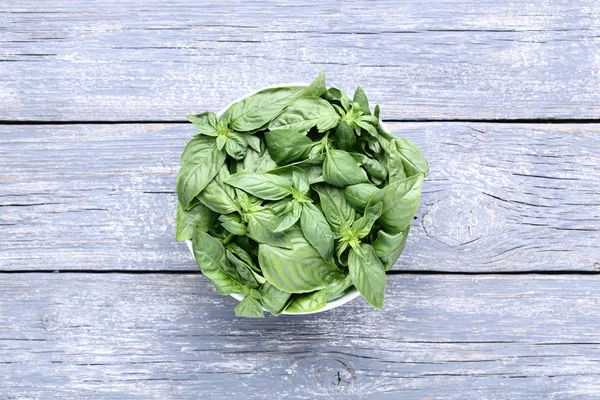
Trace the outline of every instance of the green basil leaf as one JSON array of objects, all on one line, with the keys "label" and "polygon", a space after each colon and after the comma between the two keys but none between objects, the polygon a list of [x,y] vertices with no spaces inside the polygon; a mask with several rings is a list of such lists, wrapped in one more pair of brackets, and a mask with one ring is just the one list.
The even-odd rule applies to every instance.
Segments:
[{"label": "green basil leaf", "polygon": [[293,296],[292,300],[286,308],[285,311],[289,313],[304,313],[313,312],[325,307],[326,303],[326,295],[323,290],[319,290],[311,293],[297,294]]},{"label": "green basil leaf", "polygon": [[189,121],[194,125],[201,134],[210,136],[214,137],[218,136],[217,126],[218,122],[217,116],[211,112],[203,112],[205,113],[187,115],[186,118]]},{"label": "green basil leaf", "polygon": [[277,165],[273,159],[271,158],[269,150],[265,150],[263,154],[260,156],[255,165],[255,171],[253,172],[263,173],[277,167]]},{"label": "green basil leaf", "polygon": [[176,186],[179,200],[182,204],[183,208],[187,209],[193,200],[209,183],[217,174],[223,165],[226,157],[224,152],[217,149],[214,139],[206,136],[200,136],[195,138],[187,144],[182,155],[182,165],[177,177]]},{"label": "green basil leaf", "polygon": [[264,150],[261,140],[257,135],[245,135],[249,146],[255,151],[261,154]]},{"label": "green basil leaf", "polygon": [[430,167],[420,151],[413,142],[407,139],[392,135],[388,135],[391,136],[390,144],[394,144],[402,159],[405,172],[407,176],[412,176],[420,174],[427,176]]},{"label": "green basil leaf", "polygon": [[363,213],[366,206],[369,201],[380,189],[373,185],[368,183],[362,183],[358,184],[349,186],[344,189],[344,195],[349,204],[355,209],[361,213]]},{"label": "green basil leaf", "polygon": [[334,247],[334,236],[332,230],[322,212],[312,203],[302,203],[302,213],[300,219],[300,223],[303,234],[310,244],[314,247],[325,260],[328,260],[332,258]]},{"label": "green basil leaf", "polygon": [[326,182],[334,186],[343,187],[360,183],[365,183],[369,181],[365,171],[359,167],[354,159],[349,153],[339,150],[329,150],[326,155],[323,167],[323,177]]},{"label": "green basil leaf", "polygon": [[250,268],[257,272],[260,272],[260,270],[253,260],[248,252],[241,246],[238,243],[232,242],[227,245],[227,250],[235,255]]},{"label": "green basil leaf", "polygon": [[406,243],[406,241],[410,228],[410,226],[403,231],[396,234],[390,234],[381,230],[378,233],[377,239],[373,243],[373,247],[375,250],[376,254],[382,262],[386,270],[390,269],[398,259],[403,251]]},{"label": "green basil leaf", "polygon": [[362,119],[361,120],[362,117],[355,121],[356,122],[354,123],[362,129],[366,131],[372,136],[376,136],[378,135],[377,130],[374,126],[367,122]]},{"label": "green basil leaf", "polygon": [[270,123],[276,117],[294,100],[296,95],[301,93],[302,88],[298,87],[280,87],[276,88],[265,89],[234,104],[227,110],[224,116],[229,122],[229,127],[238,132],[252,132],[260,129]]},{"label": "green basil leaf", "polygon": [[369,106],[368,100],[366,95],[362,88],[358,86],[354,94],[353,101],[354,102],[359,104],[361,109],[364,114],[370,115],[371,113]]},{"label": "green basil leaf", "polygon": [[342,189],[325,184],[320,184],[313,187],[318,193],[320,199],[320,203],[326,218],[329,223],[337,233],[341,233],[342,227],[347,227],[351,226],[355,218],[355,211],[346,200]]},{"label": "green basil leaf", "polygon": [[223,150],[226,144],[227,140],[227,139],[224,135],[220,135],[216,137],[216,145],[218,150]]},{"label": "green basil leaf", "polygon": [[227,259],[224,248],[220,241],[216,239],[207,233],[197,230],[193,234],[193,245],[194,255],[198,265],[202,273],[215,287],[220,294],[227,295],[234,293],[240,293],[244,290],[240,282],[232,278],[231,275],[235,275],[236,272]]},{"label": "green basil leaf", "polygon": [[269,200],[278,200],[292,194],[292,186],[289,180],[273,174],[245,172],[239,172],[229,177],[225,182],[230,185],[243,190],[262,199]]},{"label": "green basil leaf", "polygon": [[237,160],[242,160],[246,155],[248,145],[248,141],[245,136],[251,136],[235,132],[229,132],[226,138],[225,147],[226,152],[232,157]]},{"label": "green basil leaf", "polygon": [[296,131],[302,133],[317,125],[318,132],[323,132],[333,128],[339,123],[340,117],[330,103],[318,97],[305,97],[295,101],[269,125],[269,130],[282,129],[287,129]]},{"label": "green basil leaf", "polygon": [[379,119],[380,117],[380,106],[378,105],[376,105],[374,111],[373,115],[377,118]]},{"label": "green basil leaf", "polygon": [[329,88],[324,95],[325,99],[331,102],[336,102],[343,107],[344,111],[349,111],[351,107],[351,103],[347,95],[342,91],[337,88]]},{"label": "green basil leaf", "polygon": [[265,140],[271,156],[278,165],[287,164],[300,160],[306,159],[314,143],[306,136],[302,133],[292,130],[273,130],[265,133]]},{"label": "green basil leaf", "polygon": [[183,241],[192,238],[194,230],[199,230],[207,233],[214,225],[216,216],[212,211],[202,204],[198,203],[189,210],[188,211],[184,210],[180,202],[178,202],[176,222],[176,241]]},{"label": "green basil leaf", "polygon": [[353,130],[346,121],[341,121],[337,127],[335,131],[334,142],[336,146],[343,150],[348,151],[353,151],[355,148],[357,140]]},{"label": "green basil leaf", "polygon": [[288,304],[290,300],[291,294],[282,291],[278,289],[267,281],[260,286],[259,291],[262,297],[262,303],[263,307],[267,309],[271,314],[275,316],[280,315],[285,308]]},{"label": "green basil leaf", "polygon": [[274,214],[269,209],[265,209],[248,214],[248,233],[251,238],[260,243],[265,243],[274,246],[288,249],[292,248],[292,244],[285,232],[280,232],[278,233],[274,232],[275,226],[274,226],[276,218]]},{"label": "green basil leaf", "polygon": [[365,168],[371,179],[375,179],[380,182],[386,179],[388,172],[386,168],[381,165],[378,161],[360,153],[350,153],[354,159],[362,164]]},{"label": "green basil leaf", "polygon": [[292,187],[299,192],[304,195],[306,195],[310,189],[309,177],[307,173],[302,169],[294,166],[292,169]]},{"label": "green basil leaf", "polygon": [[226,250],[226,256],[227,258],[235,268],[240,278],[240,283],[247,287],[252,288],[257,288],[259,285],[252,272],[252,267],[244,261],[239,258],[229,250]]},{"label": "green basil leaf", "polygon": [[318,97],[326,93],[326,80],[324,70],[320,69],[318,76],[306,87],[302,89],[301,93],[302,92],[301,96],[304,97],[310,96],[314,96]]},{"label": "green basil leaf", "polygon": [[355,221],[352,227],[356,230],[357,235],[359,239],[363,238],[369,234],[375,221],[381,216],[382,210],[382,203],[377,203],[366,208],[364,215],[359,219]]},{"label": "green basil leaf", "polygon": [[347,266],[348,264],[347,260],[348,256],[347,252],[346,251],[348,248],[348,242],[344,241],[339,241],[336,246],[336,254],[338,263],[343,266]]},{"label": "green basil leaf", "polygon": [[347,293],[349,289],[353,286],[352,282],[349,276],[346,276],[344,279],[334,283],[323,290],[326,296],[326,300],[328,303],[340,298]]},{"label": "green basil leaf", "polygon": [[264,318],[263,310],[260,301],[248,295],[235,307],[234,312],[237,317],[258,318]]},{"label": "green basil leaf", "polygon": [[305,293],[324,288],[330,284],[344,277],[332,260],[326,261],[305,238],[300,230],[291,228],[288,233],[293,248],[286,249],[266,244],[259,244],[259,263],[266,280],[279,289],[288,293]]},{"label": "green basil leaf", "polygon": [[245,225],[242,221],[241,218],[238,214],[232,213],[233,214],[222,215],[218,218],[222,225],[224,229],[231,233],[235,235],[244,235],[248,232]]},{"label": "green basil leaf", "polygon": [[286,230],[293,226],[300,218],[302,211],[302,207],[297,201],[293,201],[288,204],[287,208],[278,218],[276,224],[275,232],[281,232]]},{"label": "green basil leaf", "polygon": [[378,221],[388,233],[394,234],[402,231],[409,226],[419,206],[423,179],[423,175],[419,174],[390,184],[375,194],[369,201],[367,208],[372,205],[382,202],[383,206],[382,214]]},{"label": "green basil leaf", "polygon": [[367,301],[371,305],[380,310],[383,308],[384,298],[386,283],[386,278],[384,266],[376,255],[373,247],[367,244],[361,244],[362,253],[366,256],[361,258],[354,249],[350,250],[348,261],[349,275],[352,282]]},{"label": "green basil leaf", "polygon": [[399,181],[407,178],[404,168],[403,161],[403,157],[397,149],[396,145],[392,140],[386,143],[385,157],[387,164],[387,169],[389,172],[389,179],[390,183]]},{"label": "green basil leaf", "polygon": [[224,183],[230,176],[226,167],[223,167],[215,177],[197,197],[205,206],[220,214],[228,214],[239,210],[235,200],[235,192],[232,187]]}]

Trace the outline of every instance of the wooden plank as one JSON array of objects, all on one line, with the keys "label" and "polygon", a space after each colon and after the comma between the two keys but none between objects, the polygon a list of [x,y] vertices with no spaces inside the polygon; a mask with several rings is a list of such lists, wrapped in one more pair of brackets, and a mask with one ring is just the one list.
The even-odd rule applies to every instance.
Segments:
[{"label": "wooden plank", "polygon": [[231,4],[222,2],[172,1],[116,2],[27,0],[0,4],[0,120],[180,120],[189,112],[216,110],[245,93],[274,83],[309,80],[316,75],[318,65],[324,67],[332,83],[350,91],[359,83],[390,119],[599,118],[600,58],[600,10],[598,2],[586,0],[564,2],[534,1],[527,3],[490,0],[395,1],[336,3],[315,1],[249,2]]},{"label": "wooden plank", "polygon": [[600,276],[438,276],[390,275],[384,312],[377,312],[360,299],[332,311],[310,316],[286,316],[255,321],[234,318],[235,299],[219,296],[201,275],[77,274],[3,274],[0,286],[0,373],[4,398],[90,397],[163,398],[294,398],[365,399],[417,399],[512,398],[592,399],[600,396],[600,382],[597,371],[600,366]]},{"label": "wooden plank", "polygon": [[[416,142],[431,164],[431,172],[425,183],[421,207],[413,224],[406,250],[396,268],[409,270],[462,271],[500,271],[555,270],[594,271],[600,268],[600,125],[437,123],[397,123],[389,125],[393,131]],[[95,270],[106,269],[129,270],[195,270],[196,266],[183,245],[174,242],[175,178],[183,145],[195,131],[190,124],[113,124],[97,125],[0,126],[0,203],[0,270]]]}]

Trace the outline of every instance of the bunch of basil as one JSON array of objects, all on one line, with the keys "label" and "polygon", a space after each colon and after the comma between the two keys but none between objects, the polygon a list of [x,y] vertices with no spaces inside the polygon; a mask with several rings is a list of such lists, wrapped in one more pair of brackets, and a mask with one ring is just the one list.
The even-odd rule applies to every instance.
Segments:
[{"label": "bunch of basil", "polygon": [[192,239],[195,257],[202,272],[221,294],[241,293],[245,296],[235,309],[236,316],[263,317],[263,308],[274,314],[315,311],[343,295],[355,286],[368,302],[379,310],[383,307],[386,278],[385,271],[393,265],[403,250],[411,222],[418,208],[423,180],[428,171],[428,164],[414,144],[380,129],[378,105],[372,113],[366,95],[359,86],[352,100],[340,89],[325,87],[325,77],[323,71],[310,85],[303,87],[281,87],[265,89],[234,104],[219,118],[211,112],[187,116],[199,132],[185,147],[177,180],[178,205],[176,235],[177,240]]}]

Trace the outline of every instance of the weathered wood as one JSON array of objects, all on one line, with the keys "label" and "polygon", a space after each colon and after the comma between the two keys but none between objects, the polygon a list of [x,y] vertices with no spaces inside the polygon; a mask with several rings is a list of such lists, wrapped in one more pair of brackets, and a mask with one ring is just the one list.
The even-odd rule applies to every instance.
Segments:
[{"label": "weathered wood", "polygon": [[360,299],[332,311],[316,315],[246,320],[233,317],[234,298],[219,296],[201,275],[73,274],[3,274],[0,286],[0,373],[3,398],[93,397],[156,398],[268,398],[395,399],[536,398],[567,399],[597,398],[600,392],[598,373],[600,366],[600,276],[517,276],[513,277],[417,276],[390,275],[385,310],[379,313]]},{"label": "weathered wood", "polygon": [[[461,271],[500,271],[553,270],[594,271],[600,268],[600,125],[435,123],[390,123],[393,131],[416,142],[431,164],[431,172],[425,183],[422,202],[404,254],[396,268],[412,270]],[[0,270],[94,270],[107,269],[130,270],[197,270],[184,245],[174,243],[175,178],[183,145],[195,132],[191,125],[128,124],[124,125],[0,126],[0,252]]]},{"label": "weathered wood", "polygon": [[128,2],[26,0],[0,3],[0,120],[181,120],[188,112],[218,109],[243,94],[270,84],[311,79],[322,65],[333,83],[351,91],[360,83],[373,100],[381,104],[386,117],[396,119],[600,118],[599,95],[600,5],[592,0],[515,2],[439,0],[423,2],[419,0],[337,3],[318,1],[253,2],[231,3],[183,0]]}]

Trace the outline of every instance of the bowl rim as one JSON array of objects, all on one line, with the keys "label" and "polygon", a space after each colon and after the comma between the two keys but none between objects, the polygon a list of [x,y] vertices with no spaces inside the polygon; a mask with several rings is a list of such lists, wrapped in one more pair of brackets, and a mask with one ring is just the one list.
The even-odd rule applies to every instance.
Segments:
[{"label": "bowl rim", "polygon": [[[330,302],[327,302],[325,306],[317,310],[309,312],[302,312],[294,313],[283,311],[280,315],[291,315],[293,316],[314,314],[327,311],[341,306],[357,298],[360,294],[356,287],[351,287],[344,295],[337,299]],[[244,95],[231,102],[216,113],[217,118],[221,118],[226,111],[234,104],[263,90],[282,87],[305,87],[309,85],[309,83],[303,82],[294,82],[290,83],[284,83],[267,86]],[[188,239],[185,242],[193,258],[195,259],[192,241]],[[229,295],[239,301],[243,300],[245,296],[239,293],[233,293]],[[379,124],[379,128],[389,133],[390,132],[385,124],[380,119]],[[269,310],[263,309],[265,311]]]}]

